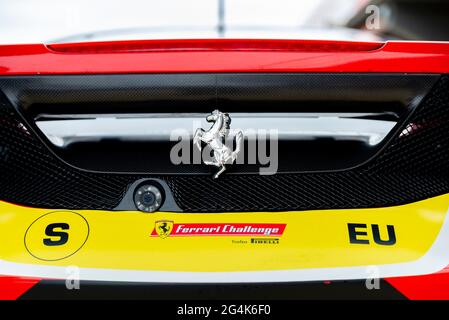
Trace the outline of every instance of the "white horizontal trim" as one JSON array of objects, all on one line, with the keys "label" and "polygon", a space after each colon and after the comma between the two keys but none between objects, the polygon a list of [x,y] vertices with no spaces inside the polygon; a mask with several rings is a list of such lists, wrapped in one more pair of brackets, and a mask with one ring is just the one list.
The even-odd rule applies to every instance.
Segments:
[{"label": "white horizontal trim", "polygon": [[[106,115],[80,115],[69,119],[65,118],[52,117],[48,120],[37,120],[36,124],[48,139],[55,145],[59,147],[64,147],[76,142],[97,142],[103,139],[111,139],[123,141],[169,141],[174,133],[183,130],[191,137],[198,127],[207,128],[212,126],[205,121],[207,114],[149,114],[145,115],[122,116]],[[252,114],[240,113],[232,113],[232,132],[241,131],[245,132],[263,130],[276,130],[278,140],[311,140],[319,138],[330,138],[346,141],[360,141],[372,146],[376,145],[382,141],[393,128],[397,122],[391,121],[355,118],[364,114],[341,115],[337,114],[318,114],[312,115],[308,114],[292,113],[281,114],[277,113],[256,113]]]}]

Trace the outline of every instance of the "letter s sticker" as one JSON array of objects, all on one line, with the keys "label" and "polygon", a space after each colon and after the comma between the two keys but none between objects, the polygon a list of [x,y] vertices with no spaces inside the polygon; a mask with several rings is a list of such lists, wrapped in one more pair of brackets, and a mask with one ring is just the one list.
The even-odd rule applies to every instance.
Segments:
[{"label": "letter s sticker", "polygon": [[[43,240],[44,245],[49,246],[58,246],[63,245],[67,243],[69,238],[69,234],[67,232],[54,230],[56,229],[67,230],[69,230],[70,226],[66,223],[54,223],[50,224],[46,227],[45,232],[46,236],[51,237],[53,238],[45,238]],[[58,239],[53,239],[56,237],[58,237]]]}]

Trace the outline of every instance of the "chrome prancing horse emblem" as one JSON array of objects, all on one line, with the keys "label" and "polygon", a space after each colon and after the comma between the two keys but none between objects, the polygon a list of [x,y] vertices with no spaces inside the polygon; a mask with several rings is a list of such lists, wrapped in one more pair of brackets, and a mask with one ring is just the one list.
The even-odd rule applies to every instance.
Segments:
[{"label": "chrome prancing horse emblem", "polygon": [[215,110],[205,119],[209,122],[214,122],[210,129],[206,131],[201,128],[197,129],[194,135],[193,142],[201,152],[201,141],[210,146],[213,151],[212,161],[202,161],[207,165],[212,165],[218,167],[219,171],[213,176],[216,180],[226,169],[226,164],[232,164],[236,159],[241,149],[241,145],[243,137],[243,134],[240,130],[236,135],[236,148],[234,151],[228,147],[225,143],[229,133],[231,119],[229,114],[220,112],[219,110]]}]

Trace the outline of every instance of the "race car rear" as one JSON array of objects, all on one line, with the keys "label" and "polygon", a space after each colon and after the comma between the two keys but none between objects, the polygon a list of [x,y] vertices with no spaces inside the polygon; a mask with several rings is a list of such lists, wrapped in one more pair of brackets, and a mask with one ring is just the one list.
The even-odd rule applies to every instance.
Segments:
[{"label": "race car rear", "polygon": [[424,275],[439,272],[449,265],[449,75],[449,45],[445,43],[383,42],[370,43],[284,40],[168,40],[0,46],[0,240],[0,275],[66,279],[75,270],[81,280],[141,282],[223,283],[346,280]]}]

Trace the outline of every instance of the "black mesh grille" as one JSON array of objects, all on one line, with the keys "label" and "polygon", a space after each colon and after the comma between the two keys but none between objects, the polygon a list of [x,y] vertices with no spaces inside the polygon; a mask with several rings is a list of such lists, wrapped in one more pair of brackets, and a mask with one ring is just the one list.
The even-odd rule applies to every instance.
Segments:
[{"label": "black mesh grille", "polygon": [[0,198],[7,201],[26,205],[51,208],[74,208],[111,209],[118,205],[127,189],[130,178],[125,176],[87,173],[73,168],[60,161],[44,146],[35,138],[29,132],[19,120],[13,108],[8,106],[3,103],[0,108]]},{"label": "black mesh grille", "polygon": [[[167,181],[177,203],[183,210],[192,212],[253,211],[271,211],[376,207],[404,204],[449,192],[449,77],[444,75],[416,112],[402,132],[373,160],[361,167],[348,171],[325,173],[280,174],[272,176],[248,175],[224,175],[220,180],[213,180],[208,176],[175,176],[157,177]],[[3,102],[0,109],[0,198],[10,202],[39,207],[78,209],[112,209],[117,206],[131,183],[143,176],[84,172],[67,165],[50,153],[23,125],[11,106]]]},{"label": "black mesh grille", "polygon": [[326,209],[376,207],[398,205],[449,192],[449,77],[445,76],[428,96],[404,129],[378,157],[362,167],[347,171],[327,173],[280,174],[272,176],[224,176],[220,181],[212,180],[207,177],[179,177],[167,179],[179,206],[188,211],[253,211]]}]

